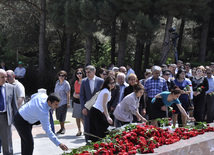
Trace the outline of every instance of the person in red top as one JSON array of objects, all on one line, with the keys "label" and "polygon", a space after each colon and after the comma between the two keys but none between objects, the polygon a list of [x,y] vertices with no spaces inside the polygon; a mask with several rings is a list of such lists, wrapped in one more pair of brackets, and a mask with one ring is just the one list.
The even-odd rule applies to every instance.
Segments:
[{"label": "person in red top", "polygon": [[76,118],[76,123],[78,128],[78,132],[77,132],[76,136],[80,136],[82,134],[81,127],[81,121],[83,125],[83,116],[81,108],[81,105],[79,99],[80,88],[81,86],[82,80],[85,76],[84,72],[82,68],[78,68],[75,73],[76,80],[74,86],[73,103],[73,112],[72,117]]}]

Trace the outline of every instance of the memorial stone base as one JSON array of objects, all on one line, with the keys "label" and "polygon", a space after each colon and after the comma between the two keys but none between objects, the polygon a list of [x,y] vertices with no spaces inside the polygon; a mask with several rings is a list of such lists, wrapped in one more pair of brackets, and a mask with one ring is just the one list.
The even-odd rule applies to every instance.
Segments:
[{"label": "memorial stone base", "polygon": [[[181,140],[175,143],[169,145],[165,145],[161,146],[158,148],[154,149],[155,152],[153,153],[149,153],[149,155],[214,155],[214,132],[205,132],[204,134],[185,140]],[[213,127],[214,127],[214,123],[211,123],[210,126]]]}]

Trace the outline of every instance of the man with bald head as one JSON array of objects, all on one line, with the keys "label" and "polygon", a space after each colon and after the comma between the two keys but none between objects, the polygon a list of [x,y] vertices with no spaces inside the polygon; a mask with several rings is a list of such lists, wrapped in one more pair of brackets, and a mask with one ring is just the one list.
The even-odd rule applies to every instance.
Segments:
[{"label": "man with bald head", "polygon": [[21,83],[17,80],[15,79],[15,75],[13,71],[11,70],[7,70],[7,82],[13,85],[14,85],[14,87],[16,95],[17,103],[19,109],[24,103],[25,95],[25,89],[22,83]]},{"label": "man with bald head", "polygon": [[127,75],[127,71],[126,67],[122,66],[120,66],[119,71],[120,72],[125,73],[123,74]]},{"label": "man with bald head", "polygon": [[6,83],[7,74],[5,70],[1,69],[0,70],[0,136],[2,141],[3,153],[5,155],[13,155],[12,138],[12,133],[11,129],[12,119],[13,115],[17,112],[17,105],[15,95],[15,90],[13,85]]}]

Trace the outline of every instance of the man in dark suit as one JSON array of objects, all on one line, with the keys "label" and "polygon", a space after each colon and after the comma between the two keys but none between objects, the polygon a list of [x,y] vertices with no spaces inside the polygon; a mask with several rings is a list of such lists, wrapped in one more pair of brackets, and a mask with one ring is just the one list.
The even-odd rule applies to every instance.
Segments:
[{"label": "man in dark suit", "polygon": [[[85,68],[86,74],[87,77],[82,80],[82,82],[80,90],[80,102],[82,109],[84,124],[84,132],[89,133],[89,119],[90,111],[85,108],[85,106],[84,106],[87,101],[91,99],[94,94],[99,91],[103,83],[103,79],[99,78],[100,77],[95,76],[96,70],[94,66],[93,66],[90,65]],[[89,136],[87,135],[85,135],[86,144],[88,142],[89,138]]]},{"label": "man in dark suit", "polygon": [[5,70],[1,69],[0,70],[0,136],[2,141],[3,153],[5,155],[13,155],[12,138],[12,134],[11,127],[13,115],[17,112],[17,105],[16,101],[15,92],[13,85],[6,83],[5,84],[7,75]]},{"label": "man in dark suit", "polygon": [[5,66],[5,62],[3,60],[0,65],[0,69],[2,69],[6,71],[7,69]]}]

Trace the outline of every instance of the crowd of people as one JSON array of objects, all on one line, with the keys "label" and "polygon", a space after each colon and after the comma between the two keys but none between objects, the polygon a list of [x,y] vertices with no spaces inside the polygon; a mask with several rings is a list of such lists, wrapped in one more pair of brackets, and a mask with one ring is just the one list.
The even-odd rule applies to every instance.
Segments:
[{"label": "crowd of people", "polygon": [[[109,66],[109,69],[104,68],[100,68],[96,77],[96,68],[90,65],[85,68],[86,78],[84,78],[80,88],[80,95],[79,93],[81,109],[79,109],[79,113],[83,115],[83,123],[86,143],[90,140],[94,142],[106,135],[107,128],[111,125],[112,126],[119,127],[125,124],[136,122],[147,122],[153,125],[158,125],[156,119],[157,118],[171,117],[174,126],[186,126],[187,120],[194,121],[195,125],[202,121],[209,123],[213,122],[214,116],[214,84],[213,86],[214,79],[213,75],[214,63],[209,66],[199,66],[192,69],[190,63],[183,64],[183,62],[179,60],[177,64],[173,64],[158,66],[155,65],[144,73],[144,79],[139,79],[130,65],[117,67],[113,66]],[[92,109],[88,110],[85,106],[86,102],[91,99],[94,94],[100,90],[98,97]]]},{"label": "crowd of people", "polygon": [[[57,73],[58,79],[55,84],[54,93],[48,96],[46,92],[33,94],[29,102],[24,103],[25,94],[25,90],[22,82],[24,78],[25,70],[21,61],[17,64],[19,65],[14,71],[5,69],[4,64],[1,63],[0,76],[0,135],[2,142],[3,154],[13,154],[11,131],[11,124],[14,124],[21,138],[21,147],[23,155],[29,155],[33,153],[33,139],[31,131],[33,125],[41,123],[44,130],[54,144],[64,150],[68,150],[67,146],[59,141],[55,134],[63,134],[66,132],[65,127],[65,123],[67,111],[71,106],[70,100],[72,100],[72,106],[73,110],[72,117],[76,119],[76,123],[78,130],[75,136],[80,136],[84,133],[86,143],[94,142],[106,136],[108,126],[122,127],[125,124],[136,122],[145,122],[157,126],[156,118],[172,117],[173,125],[186,126],[187,120],[194,121],[196,125],[198,122],[205,121],[210,124],[214,119],[214,62],[208,66],[199,66],[191,69],[191,63],[184,63],[179,60],[177,64],[172,64],[159,66],[155,65],[150,69],[147,69],[143,79],[139,79],[130,65],[117,67],[112,64],[110,64],[108,69],[104,67],[97,70],[94,66],[89,65],[84,68],[78,68],[75,72],[75,83],[71,85],[67,79],[67,72],[62,70]],[[56,108],[56,117],[60,124],[60,130],[55,133],[52,113]],[[91,110],[87,109],[85,105],[98,91],[98,95]]]}]

